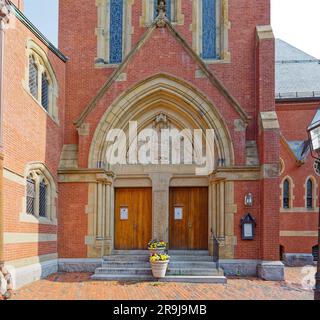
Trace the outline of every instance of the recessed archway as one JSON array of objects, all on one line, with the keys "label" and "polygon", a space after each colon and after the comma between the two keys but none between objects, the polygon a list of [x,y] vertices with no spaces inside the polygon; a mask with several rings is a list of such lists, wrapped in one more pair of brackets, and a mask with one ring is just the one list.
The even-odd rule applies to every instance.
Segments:
[{"label": "recessed archway", "polygon": [[167,115],[177,128],[200,129],[204,131],[208,129],[213,129],[215,133],[215,142],[217,157],[223,160],[224,165],[228,167],[234,165],[234,151],[230,134],[226,125],[217,108],[202,94],[197,90],[188,84],[180,80],[167,75],[157,75],[142,82],[130,89],[117,99],[107,110],[96,129],[90,149],[89,160],[89,168],[99,168],[104,161],[107,147],[106,138],[110,129],[121,129],[127,134],[129,130],[129,121],[138,121],[140,129],[147,127],[160,113]]},{"label": "recessed archway", "polygon": [[[169,240],[169,191],[172,187],[201,188],[208,188],[209,199],[206,208],[209,217],[208,236],[209,251],[212,244],[210,244],[212,225],[218,221],[219,215],[224,216],[224,211],[219,212],[221,205],[216,204],[214,190],[219,189],[219,199],[233,204],[233,192],[228,195],[224,196],[225,189],[233,190],[233,181],[228,182],[228,187],[220,180],[221,186],[214,188],[208,175],[196,176],[195,165],[174,165],[170,164],[166,165],[104,165],[105,157],[108,146],[107,137],[109,131],[113,129],[122,130],[128,138],[129,134],[129,125],[130,121],[138,122],[137,133],[146,128],[153,128],[157,122],[169,122],[171,127],[179,130],[188,129],[192,130],[199,129],[203,132],[213,128],[215,135],[214,146],[215,158],[222,160],[219,164],[225,167],[232,167],[234,163],[234,151],[231,137],[226,124],[216,107],[200,92],[187,83],[171,76],[162,74],[154,76],[136,85],[122,95],[108,108],[96,129],[90,149],[89,160],[89,168],[103,168],[114,173],[113,185],[109,195],[105,195],[103,190],[99,195],[99,186],[92,185],[89,189],[89,207],[99,207],[99,197],[109,197],[112,204],[115,200],[115,188],[152,188],[152,237]],[[107,247],[114,248],[115,230],[115,213],[114,203],[108,210],[107,217],[109,229],[105,232],[110,241]],[[95,221],[103,221],[101,217],[89,222],[89,226],[94,225]],[[131,141],[121,152],[127,154]],[[202,153],[202,150],[197,150],[197,146],[193,143],[194,152]],[[91,235],[95,230],[89,230]],[[105,203],[105,198],[100,202]]]}]

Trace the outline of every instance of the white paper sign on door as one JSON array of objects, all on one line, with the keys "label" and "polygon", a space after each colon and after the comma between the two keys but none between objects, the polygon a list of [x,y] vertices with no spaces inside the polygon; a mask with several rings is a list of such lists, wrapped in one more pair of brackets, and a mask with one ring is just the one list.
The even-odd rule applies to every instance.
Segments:
[{"label": "white paper sign on door", "polygon": [[120,220],[128,220],[129,218],[129,216],[128,207],[121,207],[120,210]]},{"label": "white paper sign on door", "polygon": [[174,210],[174,216],[175,220],[183,220],[183,208],[181,207],[175,207]]}]

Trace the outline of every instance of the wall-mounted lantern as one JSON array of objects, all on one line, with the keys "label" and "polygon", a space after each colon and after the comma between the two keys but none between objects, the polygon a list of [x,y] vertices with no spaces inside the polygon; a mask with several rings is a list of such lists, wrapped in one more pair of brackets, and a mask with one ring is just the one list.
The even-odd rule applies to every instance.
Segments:
[{"label": "wall-mounted lantern", "polygon": [[241,223],[240,225],[242,229],[242,240],[254,240],[256,223],[255,219],[252,217],[250,213],[249,212],[246,216],[241,219]]},{"label": "wall-mounted lantern", "polygon": [[245,195],[245,200],[244,202],[246,207],[252,207],[253,205],[253,194],[251,193],[249,193]]}]

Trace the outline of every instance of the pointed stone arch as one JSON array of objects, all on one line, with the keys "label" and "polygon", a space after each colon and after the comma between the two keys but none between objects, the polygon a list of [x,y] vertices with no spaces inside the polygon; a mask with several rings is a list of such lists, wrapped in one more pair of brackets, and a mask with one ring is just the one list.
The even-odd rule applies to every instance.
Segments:
[{"label": "pointed stone arch", "polygon": [[187,83],[181,80],[165,74],[159,74],[145,80],[128,90],[112,103],[103,116],[98,125],[94,134],[89,154],[89,168],[96,168],[100,166],[104,159],[106,148],[105,142],[108,131],[115,128],[128,132],[128,125],[129,121],[136,120],[142,122],[142,126],[159,113],[163,112],[176,122],[178,126],[193,129],[214,129],[216,149],[219,159],[223,159],[224,166],[229,167],[234,165],[234,150],[230,133],[224,120],[215,106],[200,92]]}]

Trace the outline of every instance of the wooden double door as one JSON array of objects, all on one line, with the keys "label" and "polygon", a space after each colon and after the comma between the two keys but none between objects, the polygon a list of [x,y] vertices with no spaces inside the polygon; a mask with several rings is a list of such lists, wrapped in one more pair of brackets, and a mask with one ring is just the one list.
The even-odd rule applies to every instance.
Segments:
[{"label": "wooden double door", "polygon": [[171,250],[208,250],[208,188],[197,187],[195,188],[170,188],[170,219],[169,244]]},{"label": "wooden double door", "polygon": [[152,188],[123,188],[115,190],[115,249],[120,250],[137,250],[146,249],[148,243],[152,237]]}]

